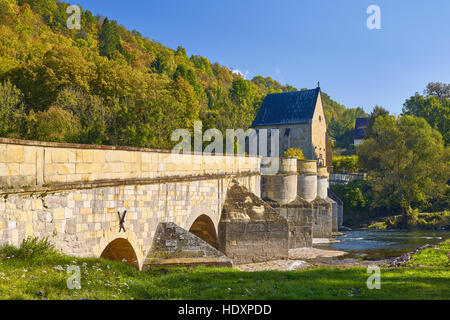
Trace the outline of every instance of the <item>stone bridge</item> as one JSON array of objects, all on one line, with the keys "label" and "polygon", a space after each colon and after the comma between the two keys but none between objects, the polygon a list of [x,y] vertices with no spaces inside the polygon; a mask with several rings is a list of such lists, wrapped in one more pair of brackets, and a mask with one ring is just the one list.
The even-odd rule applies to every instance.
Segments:
[{"label": "stone bridge", "polygon": [[[286,257],[290,247],[312,245],[314,223],[326,217],[327,236],[331,237],[332,202],[313,204],[298,197],[296,180],[300,182],[295,159],[286,159],[294,167],[261,181],[261,159],[257,157],[187,154],[174,155],[170,151],[122,147],[96,146],[0,139],[0,245],[20,245],[23,240],[30,237],[49,238],[58,250],[79,257],[91,256],[123,261],[140,268],[166,263],[183,265],[199,262],[223,265],[266,260]],[[281,198],[288,197],[289,201],[277,199],[276,185],[286,177],[290,177],[289,183],[281,188]],[[262,200],[261,183],[267,186],[267,201]],[[314,220],[315,215],[324,217]],[[296,209],[295,218],[290,217]]]}]

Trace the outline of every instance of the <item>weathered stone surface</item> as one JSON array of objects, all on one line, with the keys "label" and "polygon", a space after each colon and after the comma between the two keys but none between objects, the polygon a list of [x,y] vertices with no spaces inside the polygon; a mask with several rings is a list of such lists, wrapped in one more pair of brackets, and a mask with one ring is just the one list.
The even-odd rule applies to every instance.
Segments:
[{"label": "weathered stone surface", "polygon": [[152,247],[144,263],[143,269],[146,269],[157,266],[168,265],[181,265],[185,266],[208,265],[231,267],[232,263],[230,259],[209,244],[198,237],[173,223],[160,223],[153,239]]},{"label": "weathered stone surface", "polygon": [[328,189],[328,197],[337,203],[337,221],[338,229],[342,227],[344,222],[344,217],[343,213],[344,209],[344,204],[342,200],[335,194],[330,190],[332,189]]},{"label": "weathered stone surface", "polygon": [[298,248],[289,251],[289,255],[290,259],[295,260],[310,260],[318,258],[331,258],[343,256],[347,253],[343,251],[328,250],[324,250],[313,248]]},{"label": "weathered stone surface", "polygon": [[313,207],[313,221],[312,234],[313,238],[331,238],[333,234],[333,212],[331,203],[323,199],[318,198],[311,203]]},{"label": "weathered stone surface", "polygon": [[303,174],[298,176],[298,188],[297,195],[309,202],[315,200],[317,196],[317,174]]},{"label": "weathered stone surface", "polygon": [[231,185],[227,193],[227,199],[223,207],[221,219],[219,223],[219,249],[232,259],[235,264],[239,264],[284,259],[288,259],[288,242],[289,226],[286,220],[265,202],[234,181]]},{"label": "weathered stone surface", "polygon": [[[21,193],[10,195],[0,203],[0,245],[8,244],[18,246],[27,237],[48,237],[57,249],[71,255],[83,257],[100,256],[110,242],[118,238],[123,238],[130,242],[141,266],[147,251],[151,248],[153,236],[156,232],[158,224],[162,222],[172,222],[187,230],[191,228],[193,222],[202,214],[207,214],[217,226],[231,178],[197,181],[190,180],[149,185],[123,185],[112,187],[85,189],[48,193],[44,192],[35,194]],[[256,192],[259,190],[259,176],[237,178],[241,184]],[[118,210],[122,214],[126,209],[127,213],[124,225],[126,232],[119,232]]]},{"label": "weathered stone surface", "polygon": [[262,176],[262,196],[263,200],[270,200],[275,201],[282,204],[287,204],[295,200],[297,196],[297,174],[296,173],[292,174],[266,175]]},{"label": "weathered stone surface", "polygon": [[270,201],[267,203],[271,206],[282,216],[286,219],[289,225],[289,249],[292,249],[312,246],[312,237],[313,215],[313,206],[305,200],[299,197],[297,197],[295,201],[285,205],[276,202]]},{"label": "weathered stone surface", "polygon": [[81,145],[17,140],[0,138],[0,186],[12,187],[19,189],[24,186],[38,186],[60,184],[93,183],[101,181],[143,179],[152,179],[172,177],[180,178],[204,175],[233,175],[247,173],[260,174],[260,157],[247,157],[243,156],[183,154],[176,155],[167,151],[121,147]]},{"label": "weathered stone surface", "polygon": [[[107,257],[124,256],[119,252],[114,252],[111,242],[127,244],[127,258],[133,250],[140,268],[161,223],[172,223],[193,233],[221,250],[237,263],[265,261],[275,259],[287,259],[289,247],[311,246],[314,233],[321,237],[329,233],[329,212],[333,212],[332,205],[320,202],[310,204],[296,197],[297,188],[290,186],[301,181],[296,181],[296,159],[281,159],[281,169],[285,177],[277,180],[268,191],[272,198],[286,204],[277,204],[276,210],[261,199],[261,159],[257,157],[214,156],[193,154],[174,155],[160,150],[62,144],[4,139],[0,138],[0,193],[4,199],[0,203],[0,245],[7,244],[18,246],[27,237],[47,237],[54,243],[56,248],[68,254],[82,257],[99,256],[109,247]],[[194,262],[182,259],[203,259],[204,264],[225,263],[222,258],[207,254],[201,257],[166,256],[163,263],[187,265]],[[173,239],[167,239],[164,245],[168,248],[179,248],[181,234]],[[313,181],[304,187],[317,193],[317,187]],[[197,247],[192,239],[184,247]],[[120,222],[120,216],[126,212],[126,218]],[[205,215],[212,221],[202,220]]]}]

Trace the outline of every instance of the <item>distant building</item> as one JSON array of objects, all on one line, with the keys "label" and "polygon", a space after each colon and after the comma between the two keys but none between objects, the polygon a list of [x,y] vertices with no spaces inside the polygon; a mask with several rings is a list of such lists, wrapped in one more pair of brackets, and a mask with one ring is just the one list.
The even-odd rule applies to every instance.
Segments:
[{"label": "distant building", "polygon": [[366,131],[368,127],[369,118],[357,118],[356,120],[354,136],[354,143],[355,147],[361,144],[365,138],[366,136]]},{"label": "distant building", "polygon": [[264,129],[280,129],[280,155],[282,156],[284,152],[291,148],[301,148],[306,159],[313,160],[318,160],[320,165],[324,165],[331,166],[331,147],[327,158],[327,126],[323,107],[320,86],[316,89],[268,95],[264,101],[257,116],[254,121],[252,127],[257,130]]}]

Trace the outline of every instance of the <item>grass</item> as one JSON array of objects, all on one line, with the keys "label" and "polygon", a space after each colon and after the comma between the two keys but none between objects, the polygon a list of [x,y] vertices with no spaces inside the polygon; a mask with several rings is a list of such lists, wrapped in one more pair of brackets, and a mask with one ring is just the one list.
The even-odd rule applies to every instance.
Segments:
[{"label": "grass", "polygon": [[[142,272],[121,263],[92,258],[88,259],[75,258],[58,253],[47,243],[30,239],[19,248],[6,247],[0,250],[0,299],[31,299],[36,300],[123,299],[186,299],[190,300],[205,299],[276,299],[387,299],[391,300],[404,299],[450,299],[450,270],[448,262],[449,241],[438,250],[432,249],[426,250],[413,257],[407,268],[383,269],[381,275],[381,290],[369,290],[366,285],[369,275],[364,268],[322,268],[299,271],[278,272],[274,271],[247,273],[228,268],[210,268],[200,267],[193,269],[178,268],[164,269]],[[80,290],[68,290],[66,282],[70,275],[66,271],[69,265],[78,265],[82,273]]]}]

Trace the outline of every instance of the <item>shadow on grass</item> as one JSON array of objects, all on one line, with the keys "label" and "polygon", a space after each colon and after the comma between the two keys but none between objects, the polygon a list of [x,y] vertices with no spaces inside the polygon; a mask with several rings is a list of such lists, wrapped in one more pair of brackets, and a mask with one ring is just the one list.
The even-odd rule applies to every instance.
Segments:
[{"label": "shadow on grass", "polygon": [[320,269],[284,272],[271,271],[248,273],[240,272],[230,269],[216,269],[198,268],[193,270],[171,270],[169,273],[154,271],[153,275],[152,286],[147,287],[145,281],[130,289],[135,290],[136,295],[144,299],[237,299],[303,300],[330,299],[428,299],[449,299],[449,273],[441,270],[413,270],[406,273],[400,270],[381,273],[381,290],[368,290],[367,285],[368,275],[365,268],[335,269]]}]

